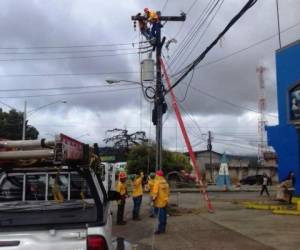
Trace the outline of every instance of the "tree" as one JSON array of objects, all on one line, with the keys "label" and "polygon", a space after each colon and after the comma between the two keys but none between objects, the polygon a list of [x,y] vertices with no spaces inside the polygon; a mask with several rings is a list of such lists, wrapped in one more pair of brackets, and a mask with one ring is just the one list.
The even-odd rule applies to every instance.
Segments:
[{"label": "tree", "polygon": [[[21,140],[22,138],[23,117],[23,113],[21,112],[17,112],[17,111],[13,109],[8,112],[4,112],[0,107],[0,138],[8,139],[13,140]],[[27,120],[26,123],[26,139],[37,139],[39,134],[38,130],[34,127],[30,125],[29,126]]]},{"label": "tree", "polygon": [[135,145],[139,145],[149,140],[146,139],[146,133],[143,131],[138,131],[129,135],[128,130],[115,128],[115,129],[105,131],[111,135],[107,138],[103,140],[105,143],[112,142],[114,148],[124,148],[128,150],[129,150],[129,148]]},{"label": "tree", "polygon": [[[129,174],[143,171],[145,173],[155,172],[155,160],[156,156],[155,151],[155,144],[153,143],[149,145],[144,144],[132,147],[129,152],[127,160],[127,166]],[[192,167],[187,156],[183,154],[178,152],[174,152],[166,150],[163,150],[163,160],[162,164],[163,164],[162,168],[165,174],[173,171],[177,171],[184,170],[190,173]]]}]

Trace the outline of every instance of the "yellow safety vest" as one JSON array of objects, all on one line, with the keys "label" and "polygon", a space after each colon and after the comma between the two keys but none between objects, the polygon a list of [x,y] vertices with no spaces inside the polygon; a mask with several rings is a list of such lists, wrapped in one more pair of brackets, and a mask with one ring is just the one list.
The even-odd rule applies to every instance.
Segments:
[{"label": "yellow safety vest", "polygon": [[136,178],[135,179],[132,183],[133,188],[132,193],[132,197],[137,197],[143,195],[143,191],[142,184],[143,176],[140,176]]},{"label": "yellow safety vest", "polygon": [[154,206],[159,208],[163,208],[167,206],[169,199],[169,185],[165,179],[164,177],[156,176],[154,181],[153,194]]},{"label": "yellow safety vest", "polygon": [[127,194],[127,188],[126,183],[122,183],[121,181],[118,181],[116,187],[116,191],[119,192],[121,196],[123,196]]}]

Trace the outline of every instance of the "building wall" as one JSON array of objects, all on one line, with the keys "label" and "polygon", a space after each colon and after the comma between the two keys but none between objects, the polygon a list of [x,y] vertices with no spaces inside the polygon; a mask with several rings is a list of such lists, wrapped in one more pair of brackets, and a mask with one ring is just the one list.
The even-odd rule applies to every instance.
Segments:
[{"label": "building wall", "polygon": [[[232,180],[233,184],[239,182],[241,179],[251,175],[261,174],[265,173],[272,178],[272,180],[276,182],[278,178],[277,177],[277,169],[275,161],[267,162],[266,166],[262,167],[251,167],[251,159],[243,156],[229,156],[227,157],[229,169],[229,173]],[[212,152],[212,169],[210,166],[210,151],[202,151],[200,152],[196,152],[196,156],[202,172],[205,170],[205,175],[207,180],[210,181],[215,182],[219,172],[219,168],[221,163],[221,159],[222,155],[216,152]]]},{"label": "building wall", "polygon": [[300,69],[299,65],[300,51],[300,41],[299,41],[276,52],[277,89],[279,124],[276,126],[267,127],[268,138],[268,142],[276,151],[278,159],[278,169],[280,182],[281,181],[286,178],[289,172],[292,171],[295,173],[295,194],[299,196],[300,194],[300,151],[299,120],[298,125],[291,118],[292,111],[291,110],[291,102],[290,93],[293,88],[300,85]]}]

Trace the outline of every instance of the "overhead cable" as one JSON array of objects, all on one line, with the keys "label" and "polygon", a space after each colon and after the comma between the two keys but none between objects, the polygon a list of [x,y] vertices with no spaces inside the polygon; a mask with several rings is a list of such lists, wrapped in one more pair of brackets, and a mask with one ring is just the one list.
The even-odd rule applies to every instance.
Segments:
[{"label": "overhead cable", "polygon": [[139,89],[141,87],[136,87],[132,88],[119,89],[109,90],[100,90],[76,92],[65,93],[49,94],[30,95],[26,95],[10,96],[1,96],[0,98],[3,99],[15,99],[34,98],[47,97],[58,96],[62,96],[77,95],[96,94],[98,94],[110,92],[117,92],[133,90]]},{"label": "overhead cable", "polygon": [[228,24],[224,29],[210,45],[198,56],[198,58],[192,62],[187,70],[172,86],[166,93],[166,94],[172,89],[178,85],[197,65],[204,59],[207,54],[217,43],[234,24],[259,0],[248,0],[248,1],[241,10]]}]

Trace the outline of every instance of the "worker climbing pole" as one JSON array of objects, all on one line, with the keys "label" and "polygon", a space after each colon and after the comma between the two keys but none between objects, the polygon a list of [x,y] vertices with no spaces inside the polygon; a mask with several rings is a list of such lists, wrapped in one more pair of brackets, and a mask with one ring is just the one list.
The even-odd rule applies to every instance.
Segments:
[{"label": "worker climbing pole", "polygon": [[[162,21],[168,22],[171,21],[185,21],[186,16],[183,12],[180,16],[162,16],[159,11],[158,13],[145,7],[144,11],[145,15],[139,14],[130,18],[134,21],[138,21],[140,25],[142,22],[146,22],[143,25],[143,31],[142,29],[143,34],[153,47],[153,50],[156,50],[156,85],[154,99],[154,108],[152,114],[152,120],[156,128],[156,169],[162,169],[162,119],[163,115],[166,111],[166,105],[163,93],[164,93],[164,88],[162,83],[161,62],[161,53],[163,45],[166,39],[165,37],[161,38],[161,29],[163,28]],[[147,21],[151,24],[151,29],[149,32],[148,27],[144,25],[145,24],[147,25]]]}]

